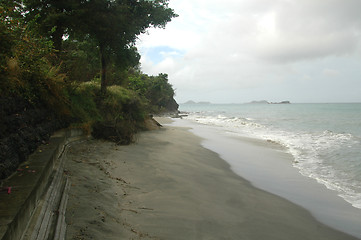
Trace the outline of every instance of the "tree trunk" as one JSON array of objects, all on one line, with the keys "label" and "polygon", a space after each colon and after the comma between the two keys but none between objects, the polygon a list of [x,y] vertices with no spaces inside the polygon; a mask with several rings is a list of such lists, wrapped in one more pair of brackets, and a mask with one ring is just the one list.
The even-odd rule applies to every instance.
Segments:
[{"label": "tree trunk", "polygon": [[107,68],[107,64],[104,51],[104,48],[101,44],[99,47],[100,51],[101,65],[101,93],[103,96],[106,92],[107,83],[106,74]]},{"label": "tree trunk", "polygon": [[54,32],[52,34],[53,45],[56,51],[56,54],[59,56],[62,50],[62,44],[64,32],[64,28],[62,27],[61,23],[57,22],[56,28]]}]

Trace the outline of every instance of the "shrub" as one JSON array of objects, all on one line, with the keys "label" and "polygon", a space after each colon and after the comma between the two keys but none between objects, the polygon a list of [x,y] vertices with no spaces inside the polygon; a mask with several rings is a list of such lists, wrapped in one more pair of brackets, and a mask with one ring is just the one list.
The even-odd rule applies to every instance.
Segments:
[{"label": "shrub", "polygon": [[[96,103],[98,96],[99,91],[100,93],[100,84],[94,81],[90,81],[92,82],[87,82],[79,84],[73,83],[73,88],[70,92],[69,97],[71,104],[71,112],[73,125],[78,126],[85,126],[89,127],[97,121],[103,120]],[[87,131],[91,131],[88,128]]]},{"label": "shrub", "polygon": [[103,138],[111,140],[121,144],[130,144],[134,139],[134,134],[139,130],[144,128],[144,121],[146,116],[145,105],[136,93],[130,90],[120,86],[110,86],[103,100],[99,104],[99,109],[102,114],[103,120],[96,123],[93,129],[93,136],[99,138]]}]

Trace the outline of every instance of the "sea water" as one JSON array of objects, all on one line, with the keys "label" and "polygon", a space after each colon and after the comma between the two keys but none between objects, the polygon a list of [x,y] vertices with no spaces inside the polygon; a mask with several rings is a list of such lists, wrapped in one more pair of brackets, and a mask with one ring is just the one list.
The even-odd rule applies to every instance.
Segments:
[{"label": "sea water", "polygon": [[339,104],[180,104],[180,111],[186,112],[186,119],[212,127],[216,127],[227,134],[232,135],[254,138],[277,143],[283,146],[285,150],[293,156],[293,165],[303,175],[314,179],[328,188],[337,191],[338,195],[355,207],[361,209],[361,103]]}]

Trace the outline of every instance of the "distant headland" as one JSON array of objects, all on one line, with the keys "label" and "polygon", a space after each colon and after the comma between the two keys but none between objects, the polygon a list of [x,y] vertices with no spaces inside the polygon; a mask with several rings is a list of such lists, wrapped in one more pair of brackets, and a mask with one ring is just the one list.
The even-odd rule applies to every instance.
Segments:
[{"label": "distant headland", "polygon": [[190,100],[182,104],[211,104],[211,102],[201,101],[202,102],[197,102]]},{"label": "distant headland", "polygon": [[289,101],[273,102],[270,102],[265,100],[262,100],[258,101],[253,101],[248,103],[251,104],[291,104],[291,102]]},{"label": "distant headland", "polygon": [[[270,102],[266,100],[260,100],[256,101],[252,101],[245,104],[291,104],[291,102],[289,101],[274,102]],[[197,104],[201,105],[212,104],[211,102],[205,101],[196,102],[192,100],[188,100],[190,101],[187,101],[181,104]]]}]

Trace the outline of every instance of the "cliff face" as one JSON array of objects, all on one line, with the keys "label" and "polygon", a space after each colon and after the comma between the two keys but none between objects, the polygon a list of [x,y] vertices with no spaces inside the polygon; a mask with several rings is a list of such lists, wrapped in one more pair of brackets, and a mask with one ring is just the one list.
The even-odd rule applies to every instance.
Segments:
[{"label": "cliff face", "polygon": [[28,156],[41,144],[46,142],[52,134],[56,130],[66,126],[66,123],[56,118],[56,116],[48,109],[39,105],[40,106],[35,107],[22,99],[13,97],[14,98],[0,98],[0,179],[4,179],[14,172],[19,164],[27,159]]},{"label": "cliff face", "polygon": [[166,108],[166,110],[170,112],[178,112],[179,104],[176,102],[174,98],[173,98],[167,103]]}]

